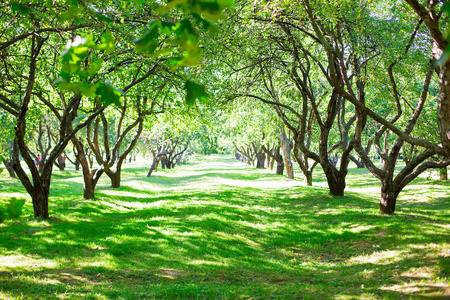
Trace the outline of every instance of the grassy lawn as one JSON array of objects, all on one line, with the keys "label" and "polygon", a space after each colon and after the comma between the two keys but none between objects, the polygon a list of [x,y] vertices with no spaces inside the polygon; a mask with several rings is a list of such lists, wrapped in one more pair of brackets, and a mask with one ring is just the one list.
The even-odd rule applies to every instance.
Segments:
[{"label": "grassy lawn", "polygon": [[4,207],[11,196],[27,198],[22,219],[0,223],[0,299],[394,299],[450,299],[450,182],[418,178],[400,195],[395,216],[378,215],[379,183],[366,170],[351,169],[348,176],[348,186],[345,197],[329,197],[323,175],[316,171],[313,187],[304,187],[302,179],[288,180],[267,170],[258,170],[223,155],[198,158],[173,170],[160,170],[149,178],[145,178],[150,162],[127,164],[120,189],[111,189],[106,175],[99,183],[95,201],[82,200],[82,175],[73,170],[63,171],[55,170],[51,190],[50,213],[56,220],[40,221],[32,220],[32,203],[18,180],[8,179],[6,170],[0,174],[0,207]]}]

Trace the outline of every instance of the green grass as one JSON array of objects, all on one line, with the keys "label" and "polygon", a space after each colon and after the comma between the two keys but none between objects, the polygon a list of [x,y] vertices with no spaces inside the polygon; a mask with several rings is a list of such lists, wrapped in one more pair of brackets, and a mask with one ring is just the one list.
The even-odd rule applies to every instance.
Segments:
[{"label": "green grass", "polygon": [[4,207],[11,196],[27,198],[23,218],[0,224],[0,299],[288,299],[448,299],[450,292],[450,183],[424,178],[417,179],[400,195],[395,216],[383,216],[378,213],[379,185],[365,170],[351,169],[348,176],[348,186],[345,197],[329,197],[324,176],[316,170],[313,187],[304,187],[301,179],[289,180],[265,170],[257,170],[225,156],[202,157],[173,170],[160,170],[146,179],[149,163],[130,163],[124,171],[121,189],[111,189],[106,175],[99,183],[96,200],[82,200],[82,176],[73,170],[54,172],[49,213],[58,220],[32,220],[32,206],[29,198],[18,181],[7,178],[6,171],[0,174],[0,207]]}]

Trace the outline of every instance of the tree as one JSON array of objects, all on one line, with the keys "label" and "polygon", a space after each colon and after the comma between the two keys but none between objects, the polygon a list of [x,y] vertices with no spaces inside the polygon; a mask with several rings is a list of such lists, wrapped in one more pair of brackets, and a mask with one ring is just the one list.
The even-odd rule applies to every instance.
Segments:
[{"label": "tree", "polygon": [[[34,162],[29,148],[26,143],[27,129],[27,120],[30,116],[29,112],[33,99],[43,100],[42,105],[49,107],[50,102],[43,97],[39,98],[49,86],[46,77],[47,60],[56,56],[57,43],[61,43],[61,37],[67,37],[77,31],[90,26],[85,23],[61,28],[55,23],[47,23],[51,18],[43,20],[43,23],[38,22],[36,17],[45,14],[45,8],[40,4],[26,6],[7,6],[9,10],[5,15],[10,15],[13,23],[20,24],[19,31],[12,26],[5,26],[2,38],[4,42],[0,43],[3,65],[0,98],[0,108],[15,118],[15,135],[12,152],[12,166],[18,177],[32,198],[35,217],[49,218],[48,199],[53,163],[62,152],[73,135],[87,123],[89,119],[81,123],[73,129],[69,127],[75,120],[77,111],[81,103],[81,95],[74,94],[65,100],[66,106],[62,111],[58,111],[60,118],[58,142],[52,148],[46,161],[42,163],[40,173]],[[31,173],[31,180],[21,165],[21,155]],[[10,13],[15,13],[14,18]]]},{"label": "tree", "polygon": [[[156,113],[155,109],[158,107],[164,111],[164,101],[158,102],[156,98],[160,94],[156,92],[156,95],[151,95],[150,103],[148,103],[149,96],[145,96],[137,95],[133,101],[126,98],[118,110],[118,119],[114,122],[108,121],[105,113],[102,112],[92,123],[88,124],[87,131],[87,141],[95,156],[97,162],[102,170],[95,172],[100,176],[101,172],[105,172],[111,180],[112,187],[116,188],[120,187],[120,177],[122,165],[124,161],[130,153],[137,142],[141,134],[144,127],[144,120],[146,116]],[[142,82],[151,75],[154,75],[157,69],[157,64],[147,72],[140,76],[136,75],[136,79],[130,84],[123,89],[126,91],[138,83]],[[102,128],[102,132],[103,148],[100,147],[99,138],[99,134],[100,124]],[[123,144],[133,130],[135,131],[133,136],[128,139],[127,147],[123,148]],[[115,138],[110,139],[111,132]],[[164,88],[163,84],[160,89]],[[135,117],[131,117],[134,113]],[[111,146],[111,142],[115,143]]]},{"label": "tree", "polygon": [[[367,41],[355,30],[347,30],[349,39],[346,44],[343,37],[345,22],[353,17],[360,20],[366,20],[365,24],[382,24],[387,20],[379,20],[371,17],[367,5],[358,14],[352,14],[350,9],[343,14],[344,10],[338,11],[334,22],[330,22],[330,10],[324,9],[320,10],[320,5],[306,0],[302,3],[311,26],[317,42],[322,45],[329,61],[330,75],[329,82],[338,94],[354,105],[357,113],[357,122],[355,138],[351,142],[369,170],[382,182],[380,206],[380,212],[386,214],[394,213],[397,196],[404,187],[426,169],[449,165],[450,161],[442,161],[438,163],[426,160],[436,153],[445,154],[445,148],[427,140],[412,137],[411,133],[421,113],[427,96],[433,70],[430,65],[426,74],[420,98],[404,126],[403,131],[394,125],[399,120],[403,113],[402,104],[402,97],[398,89],[394,68],[408,53],[413,48],[411,46],[420,27],[421,20],[416,27],[411,26],[404,31],[411,32],[406,38],[398,40],[404,45],[399,47],[405,49],[403,53],[392,51],[387,61],[391,60],[384,71],[388,78],[394,104],[396,108],[390,121],[366,106],[366,94],[365,85],[372,78],[361,72],[367,70],[366,66],[371,60],[371,56],[362,51],[355,51],[353,60],[347,65],[341,55],[352,48],[357,50],[358,40],[379,52],[389,54],[382,46],[392,46],[392,43],[375,43],[371,46],[372,41]],[[372,163],[361,145],[362,134],[368,117],[372,118],[382,125],[375,135],[374,144],[384,163],[381,171]],[[404,141],[427,149],[414,159],[394,178],[395,164]],[[395,133],[398,137],[389,151],[384,151],[380,145],[380,139],[384,134],[387,139],[388,131]],[[403,22],[408,19],[408,15],[402,15]],[[355,81],[351,80],[350,74],[354,74]],[[376,31],[374,25],[368,28]],[[379,35],[375,35],[382,41],[383,37]],[[416,46],[415,51],[420,52],[420,48]],[[377,64],[374,69],[379,70]],[[399,22],[394,24],[401,26]]]},{"label": "tree", "polygon": [[[114,102],[118,104],[121,92],[114,88],[110,82],[102,80],[108,77],[113,79],[112,73],[129,61],[125,60],[99,74],[103,67],[114,57],[115,41],[126,36],[126,32],[115,39],[111,32],[125,24],[146,24],[149,19],[155,20],[147,25],[139,27],[134,50],[152,56],[171,55],[173,65],[177,67],[188,64],[195,64],[201,55],[198,39],[198,32],[187,17],[173,22],[166,22],[156,15],[148,15],[148,5],[137,2],[125,9],[121,2],[91,3],[87,5],[74,0],[67,3],[59,3],[30,1],[25,3],[15,2],[0,6],[2,17],[2,29],[0,47],[1,64],[2,62],[0,89],[0,108],[15,118],[16,127],[12,153],[13,167],[17,175],[32,198],[35,217],[48,218],[48,198],[53,164],[76,133],[103,112],[106,106]],[[39,99],[54,115],[59,122],[59,136],[40,172],[37,169],[25,141],[30,105],[35,97]],[[230,4],[225,2],[217,2],[212,5],[206,2],[194,3],[190,1],[183,1],[177,4],[185,14],[193,17],[205,27],[213,27],[208,18],[220,18],[222,8]],[[203,90],[197,84],[187,81],[186,88],[189,101],[193,101],[202,95]],[[90,111],[85,120],[77,120],[78,111],[84,104],[89,111],[88,103],[83,102],[84,98],[93,100],[95,110]],[[21,155],[31,172],[31,181],[20,163]],[[167,5],[156,10],[159,14],[169,12],[174,5]],[[62,54],[62,60],[58,61],[60,45],[68,43]],[[120,49],[118,55],[128,53],[134,49]],[[96,41],[93,36],[100,32],[104,33]],[[137,12],[143,12],[140,16]]]},{"label": "tree", "polygon": [[448,34],[443,33],[448,29],[448,16],[450,12],[450,6],[448,1],[426,1],[426,7],[415,0],[404,0],[426,26],[433,40],[433,48],[432,55],[440,63],[435,65],[439,74],[439,93],[437,109],[438,115],[438,123],[440,138],[442,145],[443,151],[439,151],[444,153],[446,158],[450,158],[450,61],[448,58],[448,47],[449,43]]}]

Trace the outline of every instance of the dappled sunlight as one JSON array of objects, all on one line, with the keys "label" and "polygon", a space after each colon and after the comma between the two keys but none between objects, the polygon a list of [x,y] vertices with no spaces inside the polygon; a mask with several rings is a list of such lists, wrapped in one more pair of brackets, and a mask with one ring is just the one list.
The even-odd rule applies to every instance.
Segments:
[{"label": "dappled sunlight", "polygon": [[320,211],[314,213],[321,215],[328,215],[339,214],[342,212],[338,209],[334,209],[328,208],[330,209],[324,209]]},{"label": "dappled sunlight", "polygon": [[227,266],[227,263],[222,261],[213,261],[201,259],[202,260],[192,260],[188,262],[188,265],[202,265],[219,266]]},{"label": "dappled sunlight", "polygon": [[[82,191],[72,197],[64,193],[66,186],[52,193],[52,209],[61,221],[24,219],[0,225],[0,248],[4,252],[0,259],[0,292],[14,294],[17,289],[31,291],[50,290],[73,297],[98,299],[143,298],[149,295],[171,295],[174,299],[192,288],[198,296],[206,289],[216,298],[236,299],[243,295],[249,299],[288,299],[303,298],[320,299],[332,294],[337,299],[398,297],[426,293],[436,293],[429,287],[448,282],[448,261],[450,245],[442,242],[448,234],[450,221],[445,211],[447,196],[417,204],[412,200],[401,200],[398,214],[388,217],[377,214],[379,187],[373,181],[348,184],[348,191],[344,197],[330,197],[323,177],[312,187],[305,187],[301,179],[290,180],[245,165],[228,157],[217,156],[206,158],[200,163],[180,166],[173,170],[160,170],[149,178],[145,177],[145,169],[138,164],[128,165],[120,189],[111,189],[107,178],[101,183],[96,200],[82,200]],[[428,186],[429,182],[420,182],[407,193],[416,194],[419,187]],[[399,287],[411,280],[411,293]],[[70,174],[54,183],[57,188],[60,180],[71,180]],[[440,194],[449,195],[443,183]],[[358,174],[366,171],[356,170]]]},{"label": "dappled sunlight", "polygon": [[358,233],[369,230],[369,229],[376,228],[376,226],[372,225],[361,225],[356,224],[349,226],[351,232]]},{"label": "dappled sunlight", "polygon": [[10,255],[0,255],[0,270],[17,270],[43,268],[53,268],[57,266],[58,262],[42,258],[37,255],[26,255],[26,256],[18,254],[12,254]]},{"label": "dappled sunlight", "polygon": [[379,265],[386,264],[391,264],[399,261],[402,260],[401,252],[399,251],[393,250],[395,251],[375,251],[371,254],[355,257],[352,258],[348,261],[351,263],[360,263],[381,264]]},{"label": "dappled sunlight", "polygon": [[104,205],[113,209],[115,209],[119,211],[128,211],[130,210],[126,207],[125,207],[122,205],[115,204],[107,201],[100,201],[100,203]]},{"label": "dappled sunlight", "polygon": [[436,267],[422,267],[415,269],[409,270],[400,274],[400,276],[414,278],[430,278],[428,279],[436,278],[440,270]]},{"label": "dappled sunlight", "polygon": [[423,298],[428,299],[446,299],[450,298],[450,288],[447,283],[435,284],[431,283],[431,284],[420,282],[406,282],[400,285],[385,286],[380,288],[381,290],[397,292],[408,295],[413,294],[421,295],[426,294]]},{"label": "dappled sunlight", "polygon": [[15,198],[19,198],[26,199],[26,201],[31,201],[31,197],[26,193],[11,192],[8,192],[4,193],[0,193],[0,199],[3,198],[3,199],[8,197]]},{"label": "dappled sunlight", "polygon": [[[302,185],[299,181],[276,180],[272,180],[274,179],[268,180],[255,181],[235,180],[229,180],[217,179],[211,183],[219,186],[245,187],[258,189],[259,188],[263,189],[264,188],[272,189],[275,188],[282,188],[297,187]],[[208,186],[210,184],[205,182],[204,186]]]},{"label": "dappled sunlight", "polygon": [[119,266],[120,265],[116,258],[113,255],[103,252],[99,253],[97,253],[93,256],[90,257],[90,258],[76,264],[78,268],[79,267],[82,268],[91,267],[100,268],[98,267],[105,268],[111,270],[113,270]]},{"label": "dappled sunlight", "polygon": [[183,270],[166,269],[162,269],[161,271],[160,269],[160,276],[165,277],[171,279],[175,279],[180,278],[185,276],[185,272],[181,271]]}]

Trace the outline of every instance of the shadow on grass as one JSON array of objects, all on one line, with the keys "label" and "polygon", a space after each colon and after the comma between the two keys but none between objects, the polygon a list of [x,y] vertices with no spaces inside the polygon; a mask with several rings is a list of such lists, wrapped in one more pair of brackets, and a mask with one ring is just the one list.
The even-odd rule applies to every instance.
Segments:
[{"label": "shadow on grass", "polygon": [[[442,252],[448,245],[448,230],[449,216],[441,211],[449,206],[443,197],[416,207],[408,202],[395,216],[382,216],[377,213],[377,200],[351,192],[345,197],[330,197],[326,188],[297,187],[276,189],[223,186],[213,189],[172,191],[171,185],[182,187],[208,178],[212,182],[228,180],[252,181],[273,175],[252,171],[248,173],[209,172],[207,176],[203,173],[171,178],[169,183],[163,178],[150,178],[147,182],[169,187],[148,197],[142,195],[145,187],[126,183],[116,191],[120,196],[106,194],[101,190],[97,201],[80,201],[70,198],[56,198],[55,209],[63,222],[41,221],[21,221],[13,225],[1,228],[0,250],[11,257],[11,263],[3,263],[0,278],[1,292],[16,296],[53,299],[64,293],[68,298],[109,299],[181,298],[190,299],[296,299],[300,298],[321,299],[342,297],[399,299],[423,295],[444,299],[448,287],[441,281],[435,279],[449,276],[448,255]],[[43,229],[38,231],[29,231],[30,226]],[[23,265],[17,264],[19,260],[29,261]]]}]

